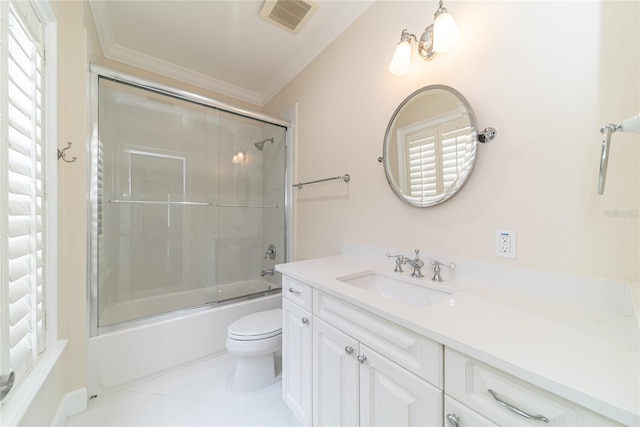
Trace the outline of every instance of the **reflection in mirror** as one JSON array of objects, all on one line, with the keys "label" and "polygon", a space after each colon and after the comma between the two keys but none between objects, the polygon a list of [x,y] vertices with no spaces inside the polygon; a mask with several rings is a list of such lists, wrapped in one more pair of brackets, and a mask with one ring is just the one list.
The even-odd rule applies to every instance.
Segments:
[{"label": "reflection in mirror", "polygon": [[384,142],[384,166],[388,182],[395,193],[404,201],[414,206],[425,207],[441,203],[453,196],[466,182],[474,166],[478,139],[475,117],[472,109],[464,97],[454,89],[443,85],[434,85],[419,89],[402,102],[393,115],[387,129]]}]

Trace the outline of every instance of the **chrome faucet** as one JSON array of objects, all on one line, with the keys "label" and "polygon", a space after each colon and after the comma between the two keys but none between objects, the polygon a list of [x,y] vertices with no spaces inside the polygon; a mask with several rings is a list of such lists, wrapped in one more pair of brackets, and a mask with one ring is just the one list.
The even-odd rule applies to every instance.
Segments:
[{"label": "chrome faucet", "polygon": [[273,275],[274,273],[274,269],[272,268],[273,269],[262,270],[260,275],[263,277],[266,275]]},{"label": "chrome faucet", "polygon": [[451,269],[453,269],[457,266],[453,263],[449,263],[449,264],[442,263],[436,260],[434,260],[430,263],[434,266],[434,274],[431,280],[435,282],[442,282],[444,281],[441,276],[440,274],[441,270],[441,266],[444,266]]},{"label": "chrome faucet", "polygon": [[420,260],[419,257],[419,249],[415,249],[415,255],[416,255],[415,259],[404,258],[404,263],[408,263],[410,265],[414,268],[414,270],[411,275],[411,277],[420,278],[424,277],[423,272],[422,274],[421,269],[424,265],[424,261]]},{"label": "chrome faucet", "polygon": [[396,262],[394,272],[398,273],[402,273],[403,272],[402,265],[404,263],[405,257],[402,255],[391,255],[388,251],[386,254],[387,257],[394,257],[396,258]]}]

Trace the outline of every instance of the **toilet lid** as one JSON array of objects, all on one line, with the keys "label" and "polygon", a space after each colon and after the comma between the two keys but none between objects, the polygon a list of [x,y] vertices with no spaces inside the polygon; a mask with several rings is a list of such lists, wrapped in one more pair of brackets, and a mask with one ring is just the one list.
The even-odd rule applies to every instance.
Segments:
[{"label": "toilet lid", "polygon": [[281,309],[274,309],[250,314],[239,319],[228,326],[228,333],[230,337],[238,339],[258,339],[267,338],[281,334],[282,328],[282,313]]}]

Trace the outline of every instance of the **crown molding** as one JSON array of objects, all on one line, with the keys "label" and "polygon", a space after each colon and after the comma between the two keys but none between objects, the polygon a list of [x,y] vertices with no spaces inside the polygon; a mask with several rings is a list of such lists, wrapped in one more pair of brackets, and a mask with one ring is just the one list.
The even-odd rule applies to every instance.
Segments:
[{"label": "crown molding", "polygon": [[263,106],[263,100],[259,93],[233,85],[218,79],[213,78],[186,68],[159,59],[134,50],[117,45],[113,45],[105,55],[107,58],[140,68],[148,71],[194,85],[259,106]]}]

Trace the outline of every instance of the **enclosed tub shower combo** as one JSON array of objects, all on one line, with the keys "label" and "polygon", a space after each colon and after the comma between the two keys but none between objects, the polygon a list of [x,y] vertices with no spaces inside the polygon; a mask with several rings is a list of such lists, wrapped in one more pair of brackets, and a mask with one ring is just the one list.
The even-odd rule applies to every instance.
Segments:
[{"label": "enclosed tub shower combo", "polygon": [[[94,394],[214,353],[224,350],[228,326],[247,314],[279,308],[280,277],[273,267],[287,259],[286,182],[288,122],[237,108],[209,99],[96,66],[92,66],[92,113],[90,209],[89,370],[89,393]],[[276,324],[273,331],[253,330],[246,321],[242,330],[229,339],[254,341],[266,333],[271,338],[281,332]]]}]

